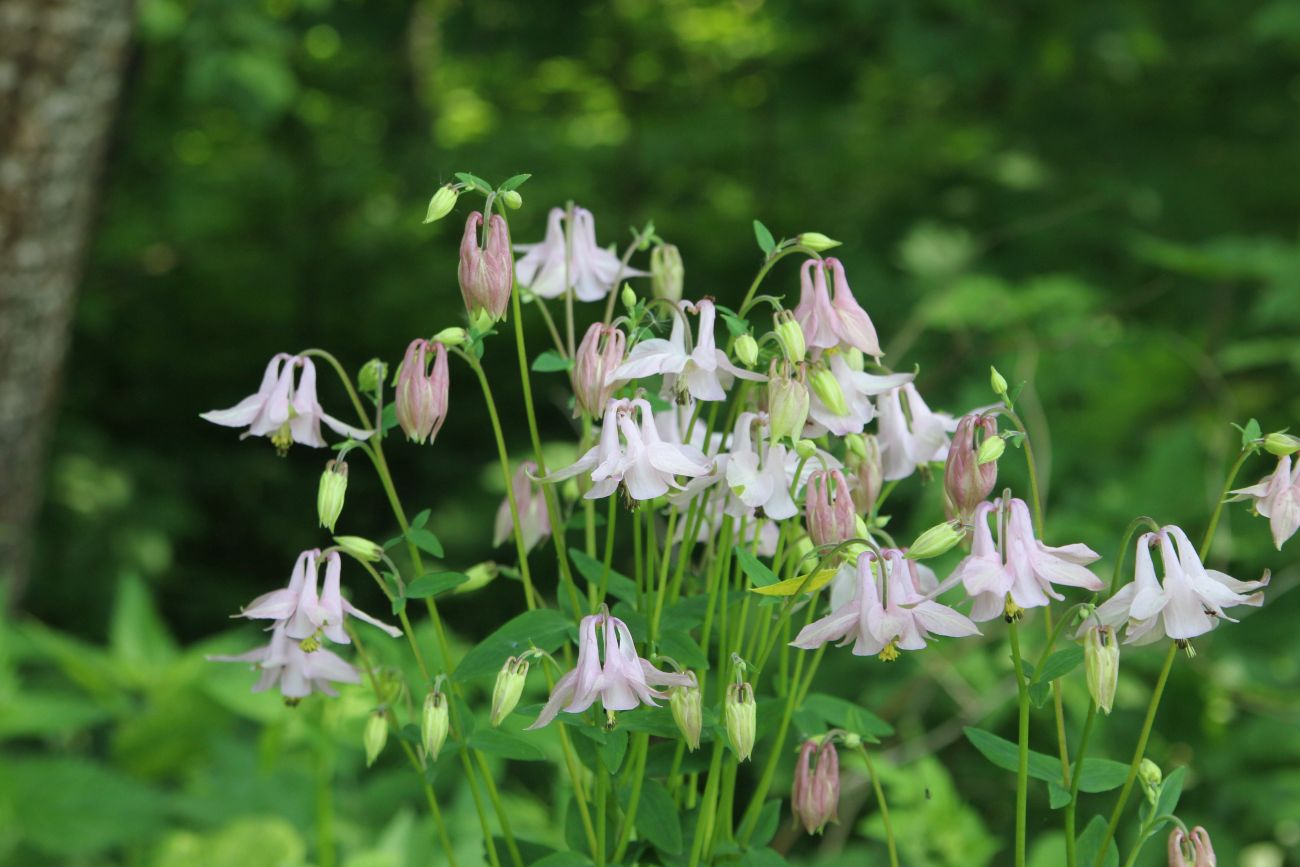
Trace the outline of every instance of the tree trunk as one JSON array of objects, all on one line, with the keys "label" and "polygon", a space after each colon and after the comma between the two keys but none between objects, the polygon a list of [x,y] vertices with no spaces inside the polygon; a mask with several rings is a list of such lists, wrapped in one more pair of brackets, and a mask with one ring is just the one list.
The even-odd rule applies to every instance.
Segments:
[{"label": "tree trunk", "polygon": [[16,601],[27,581],[34,518],[42,498],[45,441],[53,412],[102,158],[123,73],[133,18],[132,0],[0,0],[0,582],[6,582],[10,601]]}]

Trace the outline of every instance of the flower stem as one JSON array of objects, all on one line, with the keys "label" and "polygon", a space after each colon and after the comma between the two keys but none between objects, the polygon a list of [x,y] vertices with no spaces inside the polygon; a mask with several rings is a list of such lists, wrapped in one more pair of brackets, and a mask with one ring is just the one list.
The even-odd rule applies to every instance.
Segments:
[{"label": "flower stem", "polygon": [[1027,797],[1029,742],[1029,710],[1028,689],[1024,673],[1017,622],[1009,625],[1008,632],[1016,678],[1018,695],[1018,754],[1015,835],[1015,867],[1024,867],[1026,856]]},{"label": "flower stem", "polygon": [[[1075,828],[1075,816],[1083,765],[1090,738],[1097,715],[1097,707],[1095,701],[1090,701],[1082,732],[1076,753],[1076,762],[1078,770],[1074,773],[1070,787],[1071,798],[1065,808],[1066,814],[1065,822],[1067,829]],[[1068,832],[1065,841],[1067,867],[1075,867],[1077,858],[1075,836]]]},{"label": "flower stem", "polygon": [[1206,533],[1199,550],[1199,557],[1203,562],[1207,555],[1216,531],[1227,496],[1230,492],[1236,476],[1247,458],[1254,452],[1254,447],[1249,445],[1240,452],[1240,453],[1227,474],[1223,488],[1211,516]]},{"label": "flower stem", "polygon": [[868,751],[864,744],[859,744],[859,748],[867,765],[884,827],[890,862],[891,867],[899,867],[895,839],[887,803],[880,780]]}]

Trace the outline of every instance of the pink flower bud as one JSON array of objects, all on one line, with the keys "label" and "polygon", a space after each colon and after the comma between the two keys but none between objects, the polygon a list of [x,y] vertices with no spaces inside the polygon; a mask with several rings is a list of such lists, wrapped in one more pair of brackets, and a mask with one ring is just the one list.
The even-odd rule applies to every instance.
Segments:
[{"label": "pink flower bud", "polygon": [[[418,337],[408,346],[398,377],[395,402],[395,412],[399,424],[409,439],[418,443],[431,442],[435,439],[446,417],[449,397],[449,375],[446,347],[440,343],[433,344]],[[428,370],[428,354],[432,348],[435,355],[432,370]]]},{"label": "pink flower bud", "polygon": [[467,219],[461,244],[458,277],[463,299],[472,320],[478,320],[484,313],[493,321],[503,319],[510,298],[513,276],[513,259],[505,220],[498,214],[492,215],[489,220],[484,243],[480,247],[479,230],[483,222],[483,215],[475,210]]},{"label": "pink flower bud", "polygon": [[995,436],[997,431],[997,423],[995,418],[972,413],[962,417],[958,422],[950,447],[945,468],[945,489],[950,516],[958,518],[964,523],[969,523],[977,506],[985,500],[996,484],[997,476],[997,461],[979,464],[979,444],[975,442],[975,432],[980,429],[984,438]]},{"label": "pink flower bud", "polygon": [[847,457],[847,467],[852,475],[852,493],[855,506],[858,512],[863,515],[868,515],[875,504],[883,487],[883,466],[879,442],[875,435],[863,435],[861,439],[864,454],[851,451]]},{"label": "pink flower bud", "polygon": [[805,506],[808,535],[816,546],[835,545],[855,537],[856,525],[853,499],[847,482],[841,470],[823,470],[812,473],[808,481]]},{"label": "pink flower bud", "polygon": [[[838,755],[832,741],[827,737],[820,745],[816,739],[806,740],[801,749],[792,792],[791,805],[795,817],[809,834],[820,834],[828,822],[838,822],[837,811],[840,789]],[[810,766],[815,752],[815,768]]]},{"label": "pink flower bud", "polygon": [[573,384],[575,395],[574,417],[585,414],[593,418],[600,418],[618,382],[608,380],[609,375],[623,362],[626,338],[622,331],[613,326],[597,322],[590,326],[576,352],[573,371]]},{"label": "pink flower bud", "polygon": [[1171,832],[1168,843],[1168,867],[1217,867],[1217,860],[1207,831],[1202,826],[1196,826],[1189,833],[1178,827]]}]

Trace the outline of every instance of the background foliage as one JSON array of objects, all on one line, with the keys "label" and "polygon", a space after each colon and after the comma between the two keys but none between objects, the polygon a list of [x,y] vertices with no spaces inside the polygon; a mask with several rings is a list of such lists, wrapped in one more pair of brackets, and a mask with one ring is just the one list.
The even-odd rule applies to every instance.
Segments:
[{"label": "background foliage", "polygon": [[[1227,423],[1257,416],[1268,431],[1300,419],[1300,235],[1300,15],[1288,0],[1240,4],[1106,0],[1085,4],[754,0],[391,2],[352,0],[141,0],[137,39],[77,319],[26,612],[0,632],[0,860],[15,864],[317,864],[317,820],[331,800],[341,863],[354,867],[429,863],[432,837],[411,775],[394,759],[362,774],[359,734],[368,705],[360,693],[287,711],[273,697],[249,695],[247,671],[203,663],[203,653],[251,646],[252,628],[229,630],[225,615],[285,577],[296,551],[321,543],[312,505],[324,456],[296,447],[286,460],[196,418],[245,394],[271,353],[325,345],[354,367],[375,354],[395,362],[408,339],[460,321],[454,266],[458,226],[420,224],[427,197],[458,168],[496,179],[531,171],[515,226],[520,240],[540,238],[547,208],[573,198],[596,213],[601,241],[626,243],[626,227],[649,220],[684,252],[688,293],[736,303],[759,262],[748,224],[757,215],[780,234],[815,228],[845,241],[841,255],[898,368],[920,363],[920,384],[932,404],[955,410],[988,402],[987,365],[1028,383],[1022,405],[1050,460],[1049,538],[1086,541],[1112,561],[1123,525],[1141,512],[1200,531],[1237,438]],[[1300,748],[1294,551],[1274,552],[1264,523],[1233,508],[1215,551],[1243,579],[1273,567],[1271,602],[1177,667],[1150,753],[1166,767],[1192,766],[1181,814],[1212,829],[1223,864],[1300,864]],[[819,681],[892,723],[887,779],[910,865],[1003,864],[1013,784],[960,738],[964,723],[1008,731],[1012,687],[1002,646],[975,653],[940,650],[889,666],[833,653]],[[492,557],[490,522],[501,492],[470,379],[455,372],[452,413],[434,448],[391,450],[409,505],[426,507],[457,568]],[[799,841],[783,819],[775,841],[806,863],[850,863],[879,848],[860,776],[825,840]],[[1158,658],[1132,651],[1100,754],[1127,759]],[[559,843],[545,813],[553,782],[533,764],[513,761],[503,786],[522,837]],[[505,580],[445,607],[466,648],[519,608],[517,588]],[[350,533],[391,536],[378,485],[354,472],[344,521]],[[552,441],[571,442],[561,377],[537,378]],[[486,357],[503,406],[519,399],[505,342]],[[477,858],[471,805],[449,808],[470,864]],[[933,488],[908,505],[913,527],[939,511]],[[1030,823],[1057,827],[1040,788]],[[374,588],[355,582],[362,606],[383,610]],[[793,263],[772,284],[791,289]]]}]

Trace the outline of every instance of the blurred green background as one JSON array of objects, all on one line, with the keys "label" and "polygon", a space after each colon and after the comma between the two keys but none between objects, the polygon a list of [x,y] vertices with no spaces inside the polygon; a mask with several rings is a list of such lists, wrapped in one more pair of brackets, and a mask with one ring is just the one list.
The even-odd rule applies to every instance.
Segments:
[{"label": "blurred green background", "polygon": [[[626,244],[629,226],[649,221],[684,253],[688,294],[737,304],[760,261],[749,223],[758,216],[779,235],[814,229],[845,241],[839,252],[896,368],[920,364],[919,384],[932,405],[957,412],[988,402],[987,365],[1027,383],[1023,405],[1050,469],[1049,541],[1086,541],[1111,564],[1124,525],[1138,513],[1200,533],[1239,438],[1228,424],[1257,417],[1267,432],[1300,419],[1300,7],[1294,3],[1131,0],[1037,3],[744,0],[481,0],[471,3],[344,0],[142,0],[79,305],[51,457],[31,584],[19,614],[0,635],[0,862],[18,865],[318,864],[316,815],[332,791],[339,862],[350,867],[438,863],[415,780],[394,754],[363,774],[360,746],[365,696],[285,710],[273,697],[250,697],[248,671],[203,663],[203,653],[251,648],[259,633],[226,620],[243,602],[285,580],[297,551],[324,543],[313,509],[324,454],[296,446],[287,458],[196,417],[250,393],[271,353],[327,346],[353,370],[373,355],[395,363],[409,339],[462,321],[454,264],[464,206],[443,224],[420,224],[429,195],[459,169],[495,180],[531,171],[513,226],[517,241],[540,240],[548,208],[572,199],[595,212],[600,242]],[[1192,765],[1181,816],[1211,829],[1223,865],[1300,865],[1300,714],[1296,546],[1276,553],[1263,523],[1240,506],[1229,509],[1214,554],[1238,578],[1275,570],[1269,605],[1220,631],[1176,670],[1149,754],[1166,767]],[[1008,864],[1013,784],[960,739],[961,724],[1011,730],[1006,654],[994,640],[979,654],[949,646],[891,667],[832,653],[822,675],[899,729],[885,748],[909,865]],[[434,448],[389,447],[408,509],[429,508],[455,569],[492,557],[491,522],[501,491],[479,396],[464,368],[453,368],[452,412]],[[876,853],[874,812],[856,788],[824,841],[778,835],[804,863],[849,864]],[[1154,651],[1127,651],[1118,709],[1099,732],[1098,754],[1127,760],[1160,658]],[[544,803],[557,786],[538,764],[513,762],[501,785],[524,838],[555,841]],[[444,607],[465,647],[520,609],[518,588],[506,580]],[[378,484],[356,463],[341,530],[384,540],[393,531]],[[571,443],[562,376],[536,377],[546,436]],[[512,346],[497,339],[485,358],[508,420],[520,401]],[[469,864],[478,859],[473,809],[449,778],[438,785]],[[899,499],[899,523],[916,528],[938,508],[914,483]],[[1030,831],[1060,827],[1039,789]],[[322,402],[346,418],[343,393],[322,374]],[[779,265],[767,290],[795,289],[796,264]],[[375,588],[353,581],[362,608],[384,610]],[[1047,752],[1050,724],[1036,716],[1035,743]],[[544,588],[553,568],[547,550],[535,558]],[[1081,821],[1111,803],[1086,795]],[[545,346],[540,322],[529,317],[534,352]],[[1037,867],[1060,864],[1055,847],[1038,853]],[[1252,461],[1244,483],[1271,468]],[[1019,482],[1016,452],[1003,477]]]}]

